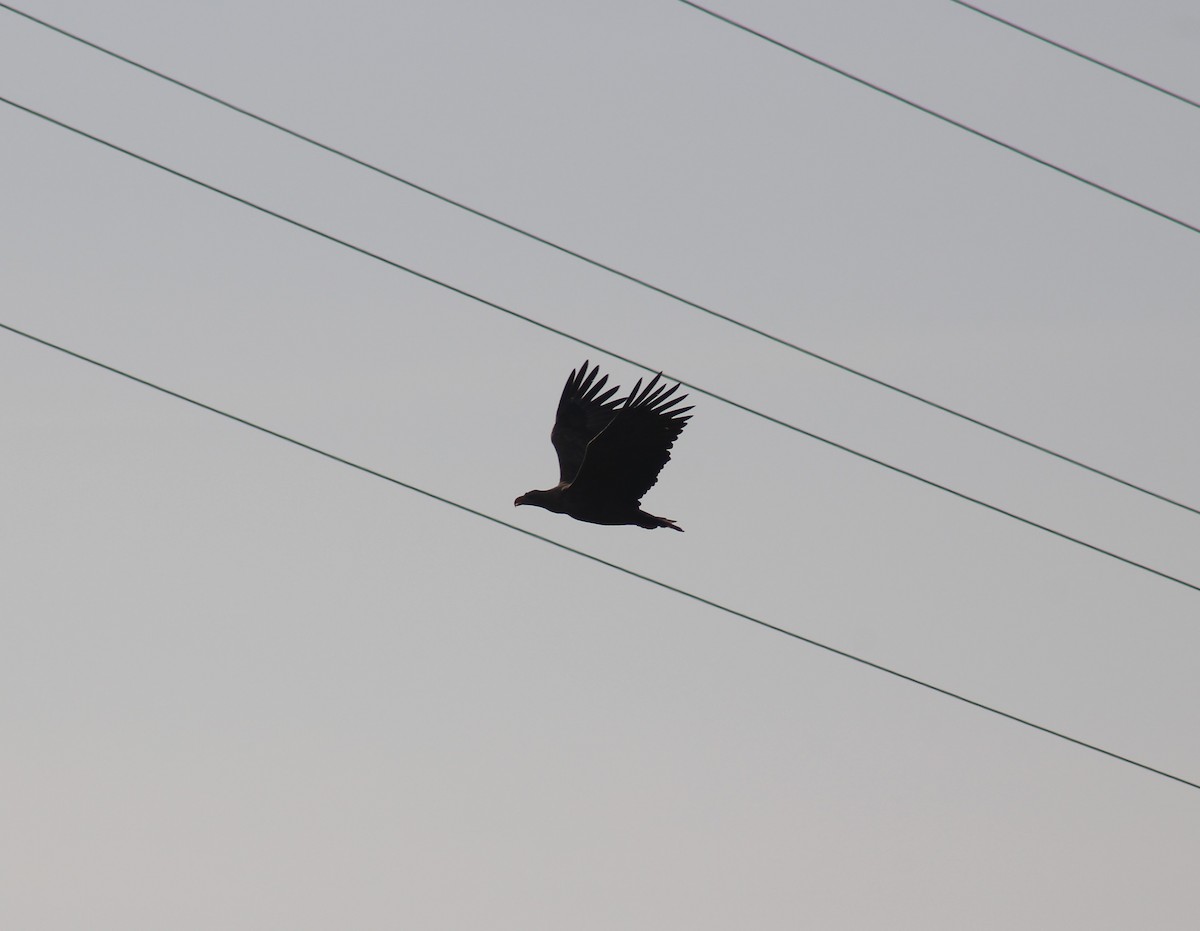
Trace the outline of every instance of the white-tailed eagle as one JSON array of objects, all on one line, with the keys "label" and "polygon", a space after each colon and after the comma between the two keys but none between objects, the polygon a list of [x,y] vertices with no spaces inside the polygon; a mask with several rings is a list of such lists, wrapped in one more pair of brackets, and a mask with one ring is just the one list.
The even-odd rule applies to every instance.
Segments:
[{"label": "white-tailed eagle", "polygon": [[516,499],[514,505],[533,505],[583,521],[607,525],[633,525],[648,529],[667,527],[682,531],[672,520],[641,511],[640,500],[655,483],[662,468],[670,459],[670,449],[691,417],[683,415],[693,407],[678,407],[687,395],[676,395],[681,385],[660,385],[661,372],[643,388],[640,378],[628,397],[612,400],[619,387],[604,389],[608,376],[595,380],[599,369],[586,363],[572,372],[563,389],[551,438],[559,459],[560,481],[553,489],[530,491]]}]

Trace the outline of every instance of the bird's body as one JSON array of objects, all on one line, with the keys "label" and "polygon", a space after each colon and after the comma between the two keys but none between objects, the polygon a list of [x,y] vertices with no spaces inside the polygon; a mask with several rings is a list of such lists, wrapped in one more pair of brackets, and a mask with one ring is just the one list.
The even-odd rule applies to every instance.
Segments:
[{"label": "bird's body", "polygon": [[660,386],[661,372],[643,388],[640,379],[627,397],[612,401],[619,388],[603,389],[608,376],[595,380],[599,369],[585,364],[572,372],[562,392],[551,439],[559,458],[560,481],[553,489],[531,491],[515,499],[515,505],[533,505],[583,521],[606,525],[633,525],[648,529],[664,527],[681,530],[672,520],[652,515],[640,509],[641,498],[656,483],[658,474],[670,458],[670,448],[686,424],[690,407],[677,407],[687,395],[675,396],[680,386]]}]

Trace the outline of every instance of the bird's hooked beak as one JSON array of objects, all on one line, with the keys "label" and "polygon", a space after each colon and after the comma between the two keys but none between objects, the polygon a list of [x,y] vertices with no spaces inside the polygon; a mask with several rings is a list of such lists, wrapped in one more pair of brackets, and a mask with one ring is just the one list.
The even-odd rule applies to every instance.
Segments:
[{"label": "bird's hooked beak", "polygon": [[521,495],[516,498],[514,502],[514,506],[519,506],[527,503],[526,499],[527,495]]}]

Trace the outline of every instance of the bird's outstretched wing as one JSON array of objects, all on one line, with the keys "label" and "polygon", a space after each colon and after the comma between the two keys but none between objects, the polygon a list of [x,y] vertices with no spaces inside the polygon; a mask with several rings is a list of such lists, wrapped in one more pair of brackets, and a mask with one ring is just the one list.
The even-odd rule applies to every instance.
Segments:
[{"label": "bird's outstretched wing", "polygon": [[605,429],[588,445],[585,459],[574,482],[574,489],[598,498],[635,505],[656,482],[660,471],[670,458],[670,449],[690,417],[685,415],[692,407],[678,407],[688,396],[676,395],[681,385],[660,385],[661,372],[642,389],[640,379]]},{"label": "bird's outstretched wing", "polygon": [[585,362],[579,369],[573,371],[565,384],[558,406],[555,424],[550,438],[556,450],[560,467],[560,482],[573,482],[582,465],[589,442],[609,425],[616,413],[619,401],[609,400],[620,390],[616,385],[601,393],[608,379],[607,375],[596,381],[598,365],[588,370],[589,362]]}]

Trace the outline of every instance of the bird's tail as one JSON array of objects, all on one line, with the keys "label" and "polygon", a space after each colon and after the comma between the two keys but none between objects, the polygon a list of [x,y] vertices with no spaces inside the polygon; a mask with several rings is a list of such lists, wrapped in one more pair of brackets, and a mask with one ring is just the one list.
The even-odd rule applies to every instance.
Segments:
[{"label": "bird's tail", "polygon": [[674,520],[649,514],[640,510],[638,515],[639,519],[637,525],[646,529],[669,528],[683,533],[683,528],[679,527]]}]

